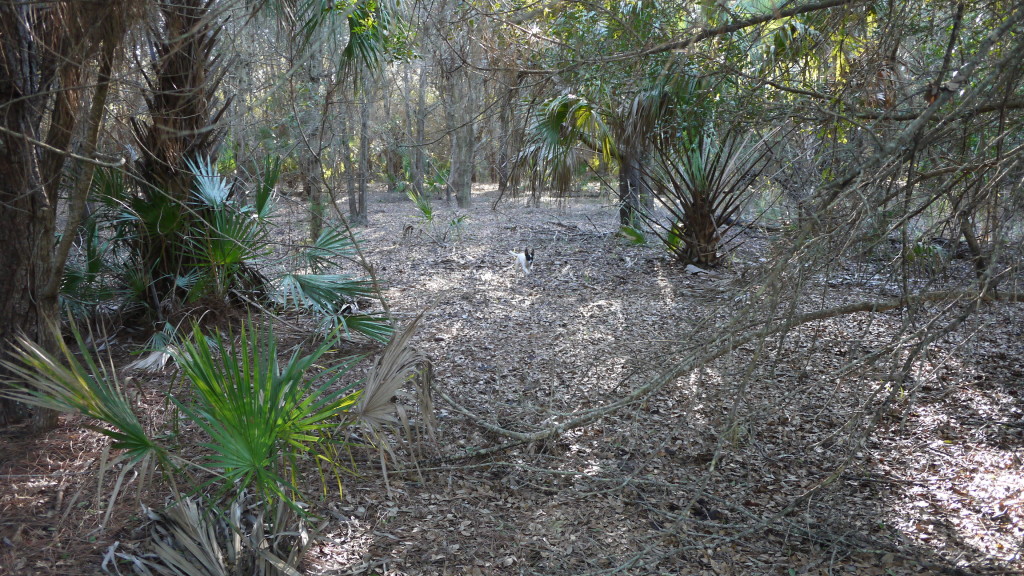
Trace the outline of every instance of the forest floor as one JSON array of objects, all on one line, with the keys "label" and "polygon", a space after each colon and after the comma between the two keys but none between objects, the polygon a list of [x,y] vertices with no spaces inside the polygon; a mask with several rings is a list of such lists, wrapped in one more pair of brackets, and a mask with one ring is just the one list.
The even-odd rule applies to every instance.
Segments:
[{"label": "forest floor", "polygon": [[[1020,304],[986,303],[955,331],[932,344],[910,382],[895,388],[881,373],[843,371],[906,327],[902,311],[847,315],[802,326],[784,338],[746,345],[596,422],[541,441],[519,445],[481,426],[441,397],[445,394],[484,422],[519,433],[542,429],[625,396],[679,360],[695,343],[691,330],[725,321],[751,289],[745,277],[766,255],[771,236],[751,229],[727,265],[706,275],[689,274],[655,243],[636,246],[615,235],[617,212],[605,201],[590,198],[525,207],[522,200],[502,202],[492,211],[493,191],[482,191],[460,225],[450,225],[457,212],[438,203],[433,225],[421,220],[407,198],[378,194],[370,203],[370,224],[360,236],[400,326],[424,313],[414,345],[432,362],[436,435],[396,446],[402,462],[389,461],[386,477],[374,453],[359,454],[358,475],[345,478],[344,492],[312,506],[327,521],[308,553],[303,568],[311,575],[372,574],[704,574],[1024,574],[1024,329]],[[138,545],[146,533],[135,493],[125,488],[105,529],[100,529],[116,470],[96,480],[105,441],[79,418],[67,416],[56,430],[36,438],[17,426],[0,432],[0,574],[100,574],[105,553]],[[864,266],[853,264],[815,285],[822,306],[893,297],[885,282],[865,281]],[[140,404],[158,412],[173,375],[132,376]],[[534,273],[526,277],[507,252],[535,248]],[[967,264],[955,260],[941,281],[952,285],[971,278]],[[166,496],[152,480],[142,491],[142,499],[158,506]],[[377,348],[357,341],[352,348],[373,352]]]}]

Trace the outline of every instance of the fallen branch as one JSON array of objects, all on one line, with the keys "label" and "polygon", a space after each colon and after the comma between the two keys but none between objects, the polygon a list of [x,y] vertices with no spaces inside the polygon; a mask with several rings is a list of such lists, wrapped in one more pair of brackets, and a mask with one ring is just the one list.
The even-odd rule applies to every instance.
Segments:
[{"label": "fallen branch", "polygon": [[960,300],[966,302],[993,301],[1019,302],[1024,301],[1024,294],[1016,293],[994,296],[981,293],[975,290],[929,292],[898,299],[859,302],[797,315],[783,322],[768,326],[739,337],[721,336],[712,343],[712,350],[705,353],[694,352],[667,369],[647,383],[618,400],[580,413],[556,426],[526,433],[513,431],[489,422],[457,402],[441,390],[435,390],[438,396],[457,411],[484,429],[513,441],[468,453],[462,457],[475,457],[507,449],[516,445],[541,441],[560,435],[567,431],[588,425],[625,407],[640,401],[698,367],[718,359],[753,341],[786,331],[811,322],[864,312],[878,313],[925,303]]}]

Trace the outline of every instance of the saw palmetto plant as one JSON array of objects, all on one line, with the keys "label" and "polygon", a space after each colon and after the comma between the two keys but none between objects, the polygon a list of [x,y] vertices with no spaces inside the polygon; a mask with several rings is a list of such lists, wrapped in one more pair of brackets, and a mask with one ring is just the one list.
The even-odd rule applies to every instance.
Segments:
[{"label": "saw palmetto plant", "polygon": [[[112,366],[95,358],[85,338],[75,331],[77,349],[64,346],[57,357],[23,338],[13,358],[3,364],[22,382],[3,392],[5,398],[88,417],[92,428],[114,440],[111,448],[121,451],[105,468],[122,461],[104,523],[130,471],[158,468],[176,503],[166,513],[152,513],[155,546],[162,563],[121,554],[145,574],[292,574],[308,541],[305,484],[300,481],[311,467],[316,469],[327,493],[329,478],[340,488],[350,468],[338,458],[351,435],[338,428],[362,427],[382,452],[390,451],[382,432],[409,419],[392,398],[414,376],[421,358],[409,344],[420,318],[394,336],[365,381],[356,380],[350,371],[358,358],[331,359],[329,354],[338,347],[340,329],[310,351],[281,354],[272,325],[247,322],[236,336],[207,334],[194,325],[190,337],[175,344],[170,353],[188,385],[183,393],[170,397],[185,421],[195,424],[202,433],[203,456],[184,459],[178,438],[151,434],[154,425],[141,418],[137,406],[121,385]],[[198,478],[180,486],[183,467],[192,469]],[[248,560],[221,561],[249,546]],[[236,500],[228,512],[217,512],[218,502]],[[421,400],[424,421],[429,421],[429,397]],[[197,562],[213,572],[192,570]],[[201,512],[195,498],[204,499]]]},{"label": "saw palmetto plant", "polygon": [[206,336],[196,325],[191,336],[171,354],[194,392],[194,400],[173,399],[175,403],[187,417],[201,427],[208,439],[204,446],[210,450],[205,464],[220,471],[225,487],[254,487],[265,498],[294,503],[294,478],[298,476],[300,462],[322,461],[326,457],[318,447],[325,439],[320,432],[334,426],[337,417],[350,409],[360,396],[355,383],[348,373],[356,358],[333,363],[327,368],[316,368],[325,355],[337,344],[330,338],[307,354],[295,351],[283,362],[279,360],[276,338],[271,327],[248,322],[236,337]]},{"label": "saw palmetto plant", "polygon": [[[251,203],[241,203],[232,198],[232,184],[219,174],[215,163],[206,158],[188,162],[194,177],[194,192],[184,204],[165,194],[141,195],[127,182],[119,169],[98,170],[94,177],[94,192],[103,207],[82,226],[81,257],[70,261],[61,296],[73,312],[87,315],[101,306],[120,311],[122,315],[144,316],[158,323],[183,303],[238,300],[253,305],[290,309],[319,316],[332,328],[338,326],[383,342],[391,335],[391,323],[381,315],[355,312],[351,304],[357,300],[372,301],[380,297],[371,282],[339,273],[338,263],[355,260],[356,248],[352,236],[334,227],[326,227],[312,244],[303,247],[283,266],[271,259],[275,207],[274,193],[281,160],[268,157],[263,171],[255,180]],[[141,251],[152,249],[171,255],[181,263],[167,284],[173,288],[162,297],[153,284],[159,280],[157,270],[144,264],[152,258]],[[179,230],[175,235],[166,234],[171,227]],[[287,271],[269,275],[268,269]],[[155,243],[161,235],[167,242]]]}]

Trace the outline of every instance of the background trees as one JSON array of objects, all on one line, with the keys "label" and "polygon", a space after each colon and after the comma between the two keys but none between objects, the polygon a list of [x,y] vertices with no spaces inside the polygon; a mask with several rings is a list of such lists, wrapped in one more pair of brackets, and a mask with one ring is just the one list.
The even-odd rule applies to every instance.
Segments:
[{"label": "background trees", "polygon": [[[95,166],[105,166],[107,182],[121,182],[127,196],[104,196],[129,211],[131,255],[117,255],[125,284],[159,321],[174,302],[194,301],[205,261],[199,254],[194,222],[208,221],[204,206],[193,204],[198,166],[206,162],[234,180],[229,196],[257,191],[265,157],[281,156],[280,171],[308,199],[312,242],[333,225],[332,207],[347,193],[351,224],[365,223],[370,180],[386,182],[390,190],[413,189],[419,198],[442,192],[467,207],[473,180],[494,179],[505,194],[527,181],[534,192],[574,193],[590,178],[615,197],[624,227],[643,219],[684,262],[708,265],[720,262],[724,224],[744,218],[790,218],[806,235],[793,240],[829,246],[821,256],[877,254],[895,246],[903,264],[939,237],[944,251],[962,239],[974,262],[979,291],[990,295],[1011,271],[1001,262],[1016,227],[1021,63],[1015,60],[1020,12],[994,5],[930,2],[912,6],[844,0],[778,6],[763,2],[680,6],[639,0],[623,2],[569,2],[556,12],[510,2],[496,10],[472,3],[415,4],[359,3],[346,12],[309,3],[264,12],[239,24],[246,10],[229,2],[176,2],[108,13],[81,12],[75,2],[39,8],[5,3],[3,137],[6,232],[17,249],[7,250],[6,326],[45,340],[41,327],[57,319],[57,293],[86,203]],[[238,287],[267,292],[266,282],[250,274]],[[738,144],[741,133],[756,135],[760,153]],[[53,245],[58,213],[67,213],[67,228]],[[109,78],[117,78],[115,101],[108,103]],[[719,186],[706,185],[717,165]]]},{"label": "background trees", "polygon": [[[231,11],[241,20],[245,8],[227,2],[159,3],[105,19],[63,3],[42,10],[10,3],[6,48],[5,169],[12,243],[54,236],[57,212],[67,207],[70,228],[56,249],[43,243],[9,251],[9,294],[38,274],[31,303],[8,299],[10,326],[28,327],[36,316],[56,318],[56,292],[94,167],[125,152],[126,185],[137,187],[135,240],[143,299],[157,316],[197,263],[188,249],[194,176],[187,163],[207,159],[237,178],[239,195],[253,189],[265,156],[282,156],[282,178],[297,181],[310,206],[311,239],[317,239],[341,194],[347,194],[351,224],[365,223],[369,181],[385,181],[391,189],[440,190],[468,206],[473,180],[496,180],[505,193],[528,181],[533,192],[572,193],[591,178],[615,194],[623,226],[633,226],[640,214],[686,262],[717,263],[722,223],[756,215],[746,204],[715,197],[661,206],[651,199],[679,197],[695,183],[680,167],[720,150],[720,166],[733,166],[743,150],[730,134],[758,134],[773,167],[746,174],[725,188],[759,192],[751,199],[771,216],[789,214],[818,233],[841,211],[852,210],[844,235],[898,239],[903,261],[928,237],[962,238],[973,257],[980,283],[998,283],[997,253],[1012,228],[1021,65],[1012,60],[1017,12],[971,3],[904,5],[840,1],[777,6],[759,2],[673,7],[640,1],[569,3],[556,12],[509,3],[494,11],[472,3],[438,5],[359,3],[349,12],[319,9],[314,2],[265,12],[241,25],[227,25]],[[144,90],[132,94],[127,83],[116,85],[115,113],[101,123],[108,85],[100,80],[110,77],[140,80]],[[63,30],[19,39],[29,26]]]}]

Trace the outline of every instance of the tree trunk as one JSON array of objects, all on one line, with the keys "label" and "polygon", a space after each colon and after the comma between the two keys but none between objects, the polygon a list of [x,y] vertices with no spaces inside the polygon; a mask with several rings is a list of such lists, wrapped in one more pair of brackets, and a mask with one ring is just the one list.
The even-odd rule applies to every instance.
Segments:
[{"label": "tree trunk", "polygon": [[196,181],[188,162],[216,161],[224,133],[221,120],[231,101],[219,105],[221,75],[220,62],[215,50],[220,24],[215,16],[217,9],[206,0],[162,0],[158,3],[163,22],[153,40],[153,50],[158,56],[152,64],[153,73],[145,99],[149,113],[147,121],[141,116],[132,119],[133,130],[141,146],[140,176],[146,184],[143,189],[148,201],[165,203],[175,214],[174,224],[167,227],[149,222],[139,234],[138,255],[151,279],[149,290],[152,295],[151,312],[162,318],[161,305],[180,288],[175,279],[205,264],[181,247],[187,245],[196,215],[187,205]]},{"label": "tree trunk", "polygon": [[[59,318],[58,298],[64,263],[84,209],[93,167],[88,164],[79,176],[80,182],[71,192],[63,240],[55,244],[57,206],[68,149],[76,129],[86,64],[102,44],[97,84],[82,149],[86,157],[94,155],[115,50],[132,16],[131,5],[111,1],[100,6],[89,3],[59,2],[50,3],[0,2],[0,128],[0,203],[0,317],[0,359],[9,359],[13,337],[23,335],[53,354],[57,352]],[[57,412],[39,409],[33,413],[33,429],[42,430],[56,426]],[[21,409],[12,401],[0,399],[0,424],[7,424],[22,416]],[[45,147],[40,146],[44,112],[49,107],[51,115],[46,125]],[[8,375],[0,368],[0,381]]]},{"label": "tree trunk", "polygon": [[[0,243],[4,248],[0,252],[0,357],[7,359],[14,336],[23,335],[50,351],[56,351],[55,330],[59,316],[56,295],[44,295],[41,289],[49,284],[56,269],[53,250],[55,226],[55,212],[43,191],[43,185],[38,168],[39,162],[32,145],[21,138],[5,133],[0,136]],[[10,104],[1,118],[3,127],[15,133],[37,138],[39,115],[29,100]],[[8,424],[19,419],[21,415],[17,407],[11,400],[0,400],[0,424]],[[33,425],[38,428],[52,427],[56,422],[54,413],[45,414],[37,412]]]},{"label": "tree trunk", "polygon": [[[353,137],[350,119],[344,112],[339,117],[340,124],[342,160],[346,183],[346,190],[348,197],[350,220],[355,218],[358,212],[356,193],[356,170],[351,143]],[[351,109],[350,105],[347,109]]]},{"label": "tree trunk", "polygon": [[363,225],[368,224],[367,196],[367,188],[370,171],[370,149],[372,144],[370,130],[370,94],[372,87],[364,85],[360,102],[360,131],[358,157],[358,168],[357,172],[358,186],[356,197],[356,211],[352,214],[352,224]]},{"label": "tree trunk", "polygon": [[452,80],[452,101],[450,105],[453,109],[450,117],[452,121],[449,128],[451,132],[451,147],[449,187],[456,197],[457,206],[464,209],[470,208],[475,149],[473,98],[469,72],[464,67],[454,72]]},{"label": "tree trunk", "polygon": [[640,172],[636,161],[631,155],[625,155],[620,158],[619,175],[619,206],[620,224],[624,226],[634,226],[636,217],[636,213],[640,206]]},{"label": "tree trunk", "polygon": [[[45,350],[56,351],[55,328],[58,315],[57,298],[46,293],[56,269],[53,249],[55,226],[54,198],[47,196],[41,171],[42,157],[34,143],[39,142],[43,114],[55,76],[54,69],[41,65],[47,47],[37,44],[37,33],[24,6],[0,4],[0,124],[5,129],[0,135],[0,244],[3,248],[0,252],[0,358],[8,360],[14,338],[23,335],[39,343]],[[0,399],[0,424],[8,424],[20,419],[23,415],[18,405],[10,400]],[[36,428],[50,427],[56,422],[53,414],[44,414],[34,420]],[[0,377],[7,376],[0,368]],[[56,106],[54,116],[60,117]]]},{"label": "tree trunk", "polygon": [[303,194],[308,198],[310,209],[310,239],[315,242],[323,229],[324,215],[324,204],[321,183],[320,163],[311,151],[306,150],[301,153],[300,166]]},{"label": "tree trunk", "polygon": [[413,187],[419,197],[423,197],[424,190],[425,160],[424,149],[426,137],[425,132],[425,120],[427,112],[426,105],[426,97],[427,81],[425,64],[422,60],[419,67],[419,87],[417,97],[414,157],[411,179]]}]

